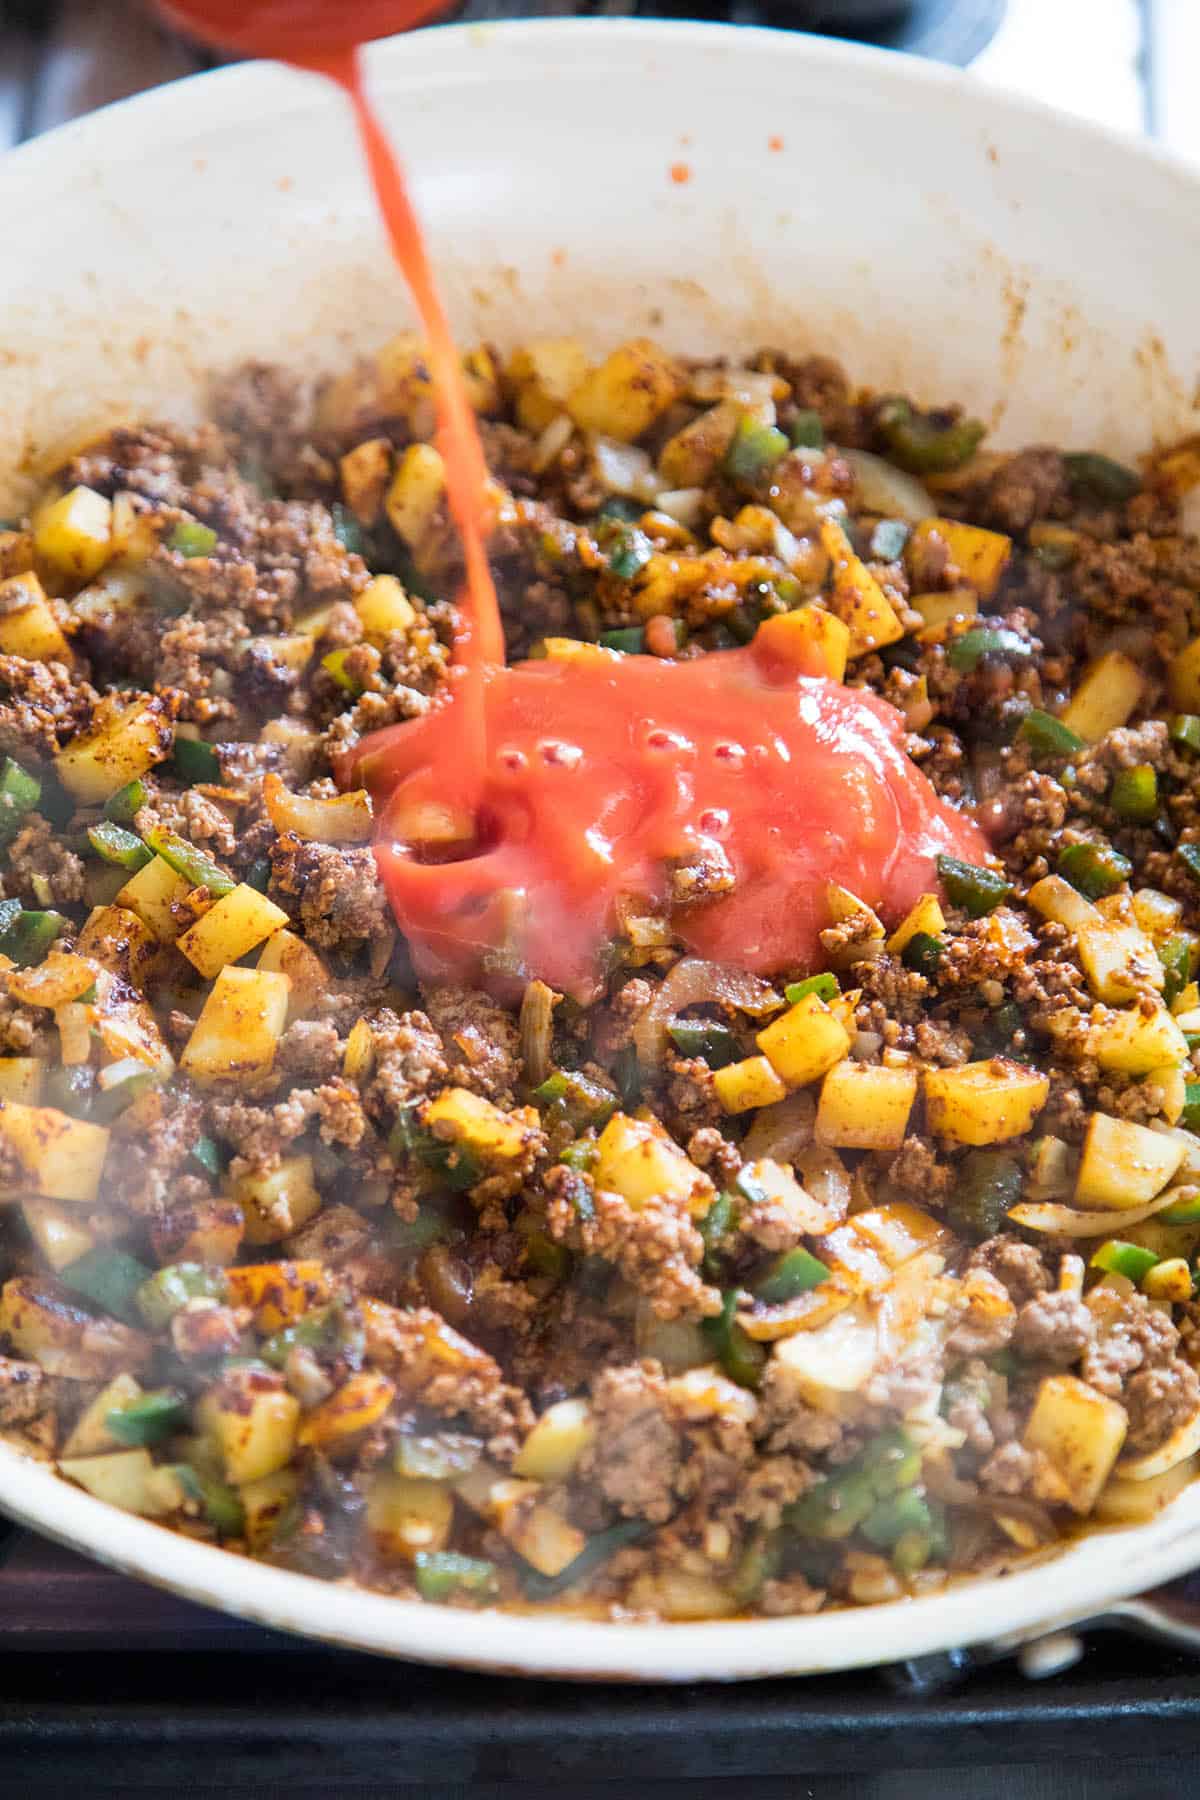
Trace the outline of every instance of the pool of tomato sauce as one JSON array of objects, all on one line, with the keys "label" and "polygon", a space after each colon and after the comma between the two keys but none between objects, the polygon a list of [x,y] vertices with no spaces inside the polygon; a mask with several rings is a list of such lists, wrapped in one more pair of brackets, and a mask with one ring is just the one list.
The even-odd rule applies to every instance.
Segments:
[{"label": "pool of tomato sauce", "polygon": [[[423,323],[438,405],[438,443],[446,464],[447,498],[465,550],[466,590],[459,598],[452,672],[428,715],[370,736],[338,768],[341,779],[366,782],[381,814],[374,853],[394,914],[423,977],[473,981],[536,975],[583,1000],[595,992],[604,946],[614,938],[621,901],[647,911],[668,902],[672,867],[685,864],[723,869],[726,891],[672,910],[672,932],[691,952],[762,973],[811,965],[828,918],[828,886],[836,881],[891,919],[934,884],[939,851],[981,861],[986,845],[976,826],[941,800],[903,750],[901,717],[882,700],[830,679],[817,651],[770,624],[746,647],[679,661],[601,653],[508,666],[482,524],[486,467],[451,332],[400,167],[364,91],[357,43],[436,13],[438,0],[184,0],[170,10],[211,40],[328,76],[349,96],[383,222]],[[434,807],[473,822],[454,856],[433,858],[404,829]]]}]

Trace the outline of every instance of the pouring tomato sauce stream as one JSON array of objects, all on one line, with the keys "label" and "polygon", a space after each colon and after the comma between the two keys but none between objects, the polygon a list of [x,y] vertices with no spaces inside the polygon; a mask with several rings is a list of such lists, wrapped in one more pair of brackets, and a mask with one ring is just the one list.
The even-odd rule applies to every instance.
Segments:
[{"label": "pouring tomato sauce stream", "polygon": [[503,632],[484,542],[485,462],[452,334],[401,170],[363,87],[358,44],[419,23],[441,10],[437,0],[182,0],[165,10],[209,41],[246,54],[275,58],[331,78],[350,98],[382,219],[425,329],[450,506],[465,552],[466,590],[459,600],[453,665],[444,695],[427,715],[366,738],[340,772],[365,782],[382,808],[374,854],[394,912],[422,976],[509,984],[534,974],[581,999],[590,998],[622,904],[649,913],[679,897],[671,878],[689,872],[693,891],[671,913],[671,933],[695,953],[761,973],[810,964],[828,918],[828,884],[839,883],[887,916],[897,916],[935,882],[938,853],[984,861],[986,842],[973,824],[942,801],[903,750],[901,718],[887,703],[832,679],[819,646],[780,618],[766,622],[750,645],[680,662],[584,647],[571,659],[506,666]]}]

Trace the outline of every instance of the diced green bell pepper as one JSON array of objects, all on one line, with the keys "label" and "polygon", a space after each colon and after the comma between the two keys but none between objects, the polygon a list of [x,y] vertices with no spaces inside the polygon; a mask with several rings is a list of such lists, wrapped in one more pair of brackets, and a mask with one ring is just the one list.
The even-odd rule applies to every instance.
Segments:
[{"label": "diced green bell pepper", "polygon": [[176,735],[172,753],[172,765],[174,773],[180,781],[188,785],[200,783],[219,783],[221,779],[221,767],[219,759],[213,747],[203,740]]},{"label": "diced green bell pepper", "polygon": [[121,1443],[131,1447],[152,1446],[180,1429],[187,1419],[187,1403],[180,1394],[166,1389],[145,1392],[126,1406],[111,1410],[105,1416],[106,1429]]},{"label": "diced green bell pepper", "polygon": [[1090,1266],[1105,1272],[1119,1274],[1137,1284],[1160,1259],[1155,1253],[1139,1245],[1112,1238],[1099,1246],[1090,1259]]},{"label": "diced green bell pepper", "polygon": [[167,546],[187,559],[206,557],[211,555],[217,544],[217,533],[213,528],[191,519],[178,521],[167,539]]},{"label": "diced green bell pepper", "polygon": [[767,1353],[761,1344],[749,1337],[736,1318],[738,1293],[735,1288],[723,1294],[721,1313],[702,1322],[703,1333],[712,1346],[726,1375],[737,1384],[749,1389],[758,1388]]},{"label": "diced green bell pepper", "polygon": [[138,811],[148,803],[149,794],[145,782],[138,778],[127,783],[109,798],[104,807],[104,816],[118,825],[132,825]]},{"label": "diced green bell pepper", "polygon": [[876,414],[876,421],[890,458],[907,471],[916,474],[940,474],[956,470],[970,460],[985,435],[986,427],[981,421],[965,417],[948,419],[935,413],[923,414],[916,411],[907,400],[899,397],[884,402]]},{"label": "diced green bell pepper", "polygon": [[1015,1159],[1000,1151],[977,1149],[969,1151],[958,1169],[956,1182],[945,1202],[955,1222],[983,1239],[1002,1231],[1007,1213],[1020,1201],[1022,1189],[1022,1171]]},{"label": "diced green bell pepper", "polygon": [[[11,902],[0,909],[0,953],[9,957],[20,966],[32,966],[40,962],[53,943],[67,929],[68,920],[56,911],[23,910],[17,902]],[[7,911],[9,904],[16,907],[15,914]]]},{"label": "diced green bell pepper", "polygon": [[1072,488],[1084,497],[1103,504],[1122,504],[1141,491],[1142,481],[1136,472],[1106,456],[1095,452],[1064,453],[1063,460]]},{"label": "diced green bell pepper", "polygon": [[454,1480],[466,1475],[478,1464],[483,1452],[482,1440],[462,1433],[445,1432],[428,1435],[402,1434],[396,1439],[392,1455],[392,1466],[396,1473],[409,1478],[439,1481]]},{"label": "diced green bell pepper", "polygon": [[1036,758],[1043,759],[1073,756],[1085,748],[1085,741],[1059,718],[1039,708],[1032,708],[1022,719],[1017,736],[1030,744]]},{"label": "diced green bell pepper", "polygon": [[712,1279],[719,1274],[722,1260],[721,1247],[725,1238],[730,1235],[736,1220],[737,1206],[735,1197],[723,1190],[715,1197],[706,1213],[699,1221],[697,1227],[705,1245],[705,1251],[703,1263],[704,1272]]},{"label": "diced green bell pepper", "polygon": [[950,902],[964,909],[971,918],[980,918],[990,913],[1013,893],[1013,885],[1003,874],[989,868],[973,865],[949,855],[939,854],[937,858],[938,871]]},{"label": "diced green bell pepper", "polygon": [[940,937],[924,932],[915,932],[901,952],[901,959],[906,966],[929,980],[936,978],[944,952],[944,942]]},{"label": "diced green bell pepper", "polygon": [[732,480],[754,487],[761,483],[790,448],[788,437],[776,427],[762,424],[748,415],[742,415],[724,460],[724,471]]},{"label": "diced green bell pepper", "polygon": [[1060,852],[1056,871],[1089,900],[1096,900],[1115,892],[1129,877],[1132,871],[1132,863],[1109,844],[1086,841],[1067,846]]},{"label": "diced green bell pepper", "polygon": [[755,1298],[767,1305],[781,1305],[816,1287],[828,1278],[830,1272],[827,1266],[801,1245],[779,1254],[759,1277],[750,1286]]},{"label": "diced green bell pepper", "polygon": [[106,820],[88,827],[87,836],[92,848],[103,861],[135,873],[153,860],[153,853],[139,837],[114,822]]},{"label": "diced green bell pepper", "polygon": [[1018,633],[1003,627],[978,626],[969,629],[949,642],[946,653],[947,663],[958,672],[973,672],[984,657],[990,655],[1003,656],[1011,660],[1029,660],[1033,654],[1032,645]]},{"label": "diced green bell pepper", "polygon": [[107,1246],[97,1246],[58,1272],[63,1284],[112,1315],[128,1323],[141,1323],[136,1303],[136,1293],[152,1272],[144,1264],[126,1252]]},{"label": "diced green bell pepper", "polygon": [[464,1596],[480,1601],[494,1598],[499,1588],[498,1570],[493,1562],[448,1551],[419,1551],[415,1557],[414,1568],[415,1585],[424,1600],[441,1604],[455,1597]]},{"label": "diced green bell pepper", "polygon": [[788,434],[793,447],[803,449],[818,449],[825,447],[825,433],[821,415],[814,409],[804,408],[797,410],[790,424]]},{"label": "diced green bell pepper", "polygon": [[1109,797],[1112,808],[1120,818],[1133,822],[1146,822],[1153,819],[1158,809],[1158,787],[1156,771],[1150,764],[1118,769],[1113,778]]},{"label": "diced green bell pepper", "polygon": [[166,1328],[176,1313],[191,1300],[199,1298],[224,1300],[227,1289],[226,1275],[221,1268],[197,1263],[184,1262],[164,1266],[146,1277],[137,1289],[135,1297],[137,1308],[147,1326],[156,1331]]},{"label": "diced green bell pepper", "polygon": [[688,1021],[671,1021],[668,1027],[668,1033],[676,1050],[686,1058],[700,1058],[713,1069],[723,1068],[739,1058],[741,1053],[737,1038],[728,1026],[715,1021]]},{"label": "diced green bell pepper", "polygon": [[365,555],[367,546],[365,534],[362,526],[353,512],[343,504],[335,501],[330,508],[334,535],[343,548],[350,552]]},{"label": "diced green bell pepper", "polygon": [[145,841],[172,869],[193,887],[204,886],[216,900],[232,892],[237,884],[233,877],[225,873],[204,853],[178,834],[157,824],[145,833]]},{"label": "diced green bell pepper", "polygon": [[1195,753],[1200,753],[1200,715],[1190,714],[1176,714],[1169,721],[1169,736],[1171,741],[1180,747]]},{"label": "diced green bell pepper", "polygon": [[219,1179],[224,1172],[225,1158],[215,1139],[203,1134],[193,1144],[189,1153],[192,1159],[213,1179]]},{"label": "diced green bell pepper", "polygon": [[811,994],[826,1003],[834,999],[841,993],[836,976],[829,972],[823,972],[794,983],[788,984],[785,989],[785,997],[789,1005],[794,1005]]},{"label": "diced green bell pepper", "polygon": [[619,1108],[619,1097],[608,1088],[576,1071],[556,1071],[534,1090],[532,1098],[550,1123],[565,1122],[577,1134],[591,1126],[600,1129]]}]

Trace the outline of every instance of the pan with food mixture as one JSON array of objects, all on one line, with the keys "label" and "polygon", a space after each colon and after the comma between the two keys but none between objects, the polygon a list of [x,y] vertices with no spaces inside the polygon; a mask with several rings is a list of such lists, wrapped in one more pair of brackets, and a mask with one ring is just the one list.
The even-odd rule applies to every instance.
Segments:
[{"label": "pan with food mixture", "polygon": [[1181,526],[1200,453],[1186,445],[1132,470],[1090,450],[990,454],[968,417],[856,391],[832,361],[764,352],[742,367],[690,364],[636,341],[594,367],[571,339],[464,359],[492,475],[491,555],[511,658],[694,658],[782,633],[820,640],[830,673],[900,710],[907,758],[985,833],[978,862],[941,854],[925,892],[899,910],[828,883],[810,961],[757,974],[688,952],[689,921],[736,888],[740,870],[720,855],[675,866],[651,905],[623,896],[596,983],[570,992],[494,946],[469,985],[438,977],[398,930],[376,866],[371,788],[350,786],[361,740],[441,704],[461,576],[420,345],[405,337],[303,400],[277,372],[255,367],[217,386],[211,425],[119,429],[61,459],[28,517],[0,533],[1,1181],[0,1416],[8,1434],[110,1503],[286,1568],[463,1606],[553,1604],[642,1619],[798,1613],[919,1593],[1050,1547],[1087,1523],[1146,1519],[1191,1479],[1200,1447],[1200,1331],[1192,1261],[1200,1244],[1200,812],[1200,543]]}]

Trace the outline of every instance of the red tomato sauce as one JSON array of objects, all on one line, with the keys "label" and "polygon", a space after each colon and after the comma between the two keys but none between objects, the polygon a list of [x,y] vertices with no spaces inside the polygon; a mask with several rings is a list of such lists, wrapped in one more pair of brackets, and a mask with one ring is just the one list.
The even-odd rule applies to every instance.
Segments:
[{"label": "red tomato sauce", "polygon": [[[382,807],[375,856],[397,920],[423,976],[511,984],[533,974],[582,999],[592,994],[623,902],[649,912],[668,902],[672,867],[717,852],[733,878],[728,893],[672,909],[671,930],[694,953],[764,974],[814,962],[833,881],[893,919],[936,882],[935,856],[944,850],[977,862],[987,854],[979,830],[942,801],[903,750],[900,715],[878,698],[825,678],[819,665],[779,656],[769,630],[747,647],[680,662],[614,654],[505,667],[504,640],[481,527],[486,467],[452,336],[401,170],[363,90],[356,42],[417,23],[439,10],[439,0],[184,0],[169,10],[204,36],[249,54],[272,56],[329,76],[350,96],[382,219],[424,325],[438,406],[438,443],[446,464],[448,502],[464,546],[468,591],[460,597],[452,679],[429,715],[371,736],[343,763],[342,776],[365,781]],[[426,832],[431,813],[459,816],[461,836],[434,856]]]}]

